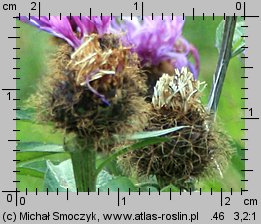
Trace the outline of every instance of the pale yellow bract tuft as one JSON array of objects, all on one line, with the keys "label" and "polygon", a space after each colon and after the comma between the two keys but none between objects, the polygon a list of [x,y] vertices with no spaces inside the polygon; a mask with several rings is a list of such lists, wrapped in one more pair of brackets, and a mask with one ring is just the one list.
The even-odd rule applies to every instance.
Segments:
[{"label": "pale yellow bract tuft", "polygon": [[188,105],[193,105],[193,103],[201,103],[200,98],[201,93],[206,87],[206,82],[200,82],[199,80],[195,80],[192,73],[188,71],[187,67],[183,67],[181,70],[175,69],[175,73],[173,77],[167,74],[163,74],[161,78],[157,82],[154,88],[154,92],[152,100],[153,107],[159,109],[163,107],[170,108],[183,108],[185,114],[188,108]]}]

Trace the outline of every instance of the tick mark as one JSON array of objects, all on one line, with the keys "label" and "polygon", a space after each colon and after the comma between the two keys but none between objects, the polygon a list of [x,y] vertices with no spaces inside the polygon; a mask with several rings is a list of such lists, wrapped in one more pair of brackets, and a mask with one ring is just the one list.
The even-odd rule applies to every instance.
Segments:
[{"label": "tick mark", "polygon": [[249,120],[253,119],[254,120],[258,120],[260,118],[256,117],[257,118],[253,117],[243,117],[240,119],[245,120]]}]

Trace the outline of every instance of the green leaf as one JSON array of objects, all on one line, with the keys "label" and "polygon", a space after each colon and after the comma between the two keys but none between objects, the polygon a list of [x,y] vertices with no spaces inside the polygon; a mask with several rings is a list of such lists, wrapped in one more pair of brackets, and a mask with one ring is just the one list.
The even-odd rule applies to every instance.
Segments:
[{"label": "green leaf", "polygon": [[47,144],[39,142],[21,142],[17,144],[16,149],[20,150],[20,152],[47,152],[51,153],[51,152],[55,153],[60,152],[64,152],[63,146],[62,145],[52,144]]},{"label": "green leaf", "polygon": [[232,46],[232,57],[236,56],[244,51],[244,48],[241,48],[245,46],[245,38],[243,37],[241,37],[245,35],[245,28],[243,26],[245,25],[245,21],[241,20],[243,21],[238,21],[236,25],[233,41]]},{"label": "green leaf", "polygon": [[45,173],[47,168],[46,161],[47,160],[49,160],[56,164],[61,163],[61,162],[70,158],[70,155],[67,153],[57,153],[39,152],[24,152],[20,153],[17,153],[17,160],[21,160],[16,164],[17,168],[17,169],[22,168],[26,168],[34,170],[40,172]]},{"label": "green leaf", "polygon": [[[23,169],[21,168],[28,170],[33,170],[37,172],[39,172],[43,174],[46,172],[46,168],[47,170],[45,159],[44,161],[38,160],[32,160],[28,162],[21,162],[16,165],[17,169],[18,170]],[[31,175],[31,172],[27,172],[26,170],[23,174],[25,175],[32,176],[34,175]]]},{"label": "green leaf", "polygon": [[32,176],[30,177],[42,178],[43,180],[44,176],[44,173],[42,172],[37,171],[33,169],[27,168],[23,168],[21,167],[16,170],[19,171],[19,175]]},{"label": "green leaf", "polygon": [[[17,182],[17,187],[19,191],[23,192],[27,190],[29,192],[35,191],[37,187],[38,192],[43,190],[43,183],[44,173],[32,169],[24,168],[17,168],[17,171],[19,171],[16,176],[16,180],[20,182]],[[29,183],[31,184],[28,184]]]},{"label": "green leaf", "polygon": [[[237,21],[233,39],[232,46],[231,58],[236,56],[244,51],[244,48],[241,48],[245,46],[245,38],[241,37],[245,34],[245,28],[241,26],[243,26],[245,22],[242,19],[238,18],[238,21]],[[216,33],[216,41],[215,46],[217,47],[218,51],[220,51],[222,43],[222,39],[224,30],[224,19],[219,25],[217,28]]]},{"label": "green leaf", "polygon": [[224,29],[224,21],[221,21],[216,30],[216,35],[215,46],[218,50],[219,53],[221,48],[223,35]]},{"label": "green leaf", "polygon": [[149,191],[154,192],[158,192],[159,187],[158,183],[152,180],[152,182],[143,182],[135,184],[135,186],[143,192],[147,192]]},{"label": "green leaf", "polygon": [[130,179],[126,178],[128,177],[119,176],[117,177],[113,176],[106,171],[104,170],[102,170],[99,174],[97,178],[96,189],[97,192],[99,187],[99,191],[102,192],[108,191],[108,187],[111,192],[117,192],[119,187],[119,190],[122,192],[129,191],[129,187],[131,191],[137,191],[137,189]]},{"label": "green leaf", "polygon": [[20,131],[16,133],[18,139],[22,142],[41,142],[48,143],[63,144],[63,142],[64,134],[56,130],[54,132],[54,128],[50,126],[46,125],[42,125],[22,120],[16,122],[16,129],[19,129]]},{"label": "green leaf", "polygon": [[[117,160],[113,160],[106,164],[106,167],[104,167],[104,170],[110,174],[114,176],[120,176],[124,175],[123,171],[120,167],[117,162]],[[102,154],[104,155],[98,154],[98,158],[96,160],[96,168],[99,167],[102,162],[107,158],[108,158],[108,154]]]},{"label": "green leaf", "polygon": [[145,139],[131,145],[125,146],[120,148],[116,150],[117,151],[108,157],[102,162],[100,164],[97,169],[97,175],[101,172],[106,165],[117,158],[117,157],[127,153],[131,151],[143,148],[149,145],[163,143],[161,142],[166,142],[170,140],[169,138],[161,137],[155,137],[153,138]]},{"label": "green leaf", "polygon": [[103,189],[108,183],[110,181],[113,179],[113,176],[106,171],[104,170],[102,170],[98,175],[96,181],[96,190],[97,192],[98,188]]},{"label": "green leaf", "polygon": [[177,126],[179,127],[175,127],[167,129],[154,131],[142,132],[136,133],[128,137],[127,138],[127,139],[134,140],[144,139],[148,138],[157,137],[171,133],[187,127],[189,126]]},{"label": "green leaf", "polygon": [[[52,163],[56,164],[69,158],[70,157],[68,153],[61,153],[49,154],[38,152],[26,152],[22,153],[16,153],[20,155],[16,159],[20,159],[21,155],[23,160],[22,161],[17,163],[17,168],[20,172],[16,175],[16,179],[20,181],[17,185],[18,189],[22,190],[20,191],[25,191],[25,188],[28,188],[28,191],[35,191],[35,188],[42,189],[43,189],[44,183],[44,173],[45,175],[47,169],[47,165],[46,160],[52,161]],[[39,157],[36,157],[37,154],[40,154]]]},{"label": "green leaf", "polygon": [[34,116],[34,112],[35,113],[33,109],[22,109],[24,110],[20,110],[16,111],[16,118],[22,120],[29,121],[33,121]]},{"label": "green leaf", "polygon": [[128,192],[130,188],[131,191],[137,191],[137,189],[133,183],[126,177],[116,177],[107,182],[107,184],[103,185],[99,190],[103,192],[108,190],[108,188],[109,188],[111,192],[117,192],[119,187],[119,190],[122,192]]},{"label": "green leaf", "polygon": [[31,160],[34,161],[42,160],[42,157],[45,157],[52,154],[48,153],[49,152],[17,152],[16,155],[17,160],[18,160],[20,161],[16,164],[19,165],[17,164],[22,164],[23,162],[27,162]]},{"label": "green leaf", "polygon": [[49,191],[53,192],[57,190],[57,187],[59,191],[66,192],[68,187],[68,191],[72,192],[76,192],[76,188],[71,160],[67,160],[62,162],[58,165],[54,165],[50,160],[46,161],[47,165],[47,170],[45,176],[44,183],[44,185]]},{"label": "green leaf", "polygon": [[30,176],[22,174],[17,174],[16,176],[16,180],[19,181],[16,186],[19,191],[24,192],[27,190],[29,192],[35,192],[37,187],[38,192],[43,190],[43,184],[44,182],[42,177],[32,176]]},{"label": "green leaf", "polygon": [[171,192],[180,192],[180,189],[173,185],[169,185],[161,189],[161,192],[170,192],[171,189]]}]

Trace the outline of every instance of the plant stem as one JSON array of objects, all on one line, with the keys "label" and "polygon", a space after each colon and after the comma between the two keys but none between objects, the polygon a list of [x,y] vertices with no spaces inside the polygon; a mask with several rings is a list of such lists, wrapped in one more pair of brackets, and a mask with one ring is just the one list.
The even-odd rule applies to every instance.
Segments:
[{"label": "plant stem", "polygon": [[208,108],[209,112],[211,111],[216,112],[217,110],[218,105],[226,73],[229,62],[231,58],[232,43],[237,19],[235,16],[235,18],[231,16],[227,16],[225,22],[224,30],[221,48],[220,50],[219,57],[213,81],[213,83],[208,103]]},{"label": "plant stem", "polygon": [[88,144],[87,143],[85,139],[77,138],[77,137],[73,139],[73,141],[68,144],[66,144],[66,148],[68,152],[69,151],[71,156],[74,173],[75,180],[78,191],[83,192],[95,192],[96,190],[96,152],[93,148],[93,147]]}]

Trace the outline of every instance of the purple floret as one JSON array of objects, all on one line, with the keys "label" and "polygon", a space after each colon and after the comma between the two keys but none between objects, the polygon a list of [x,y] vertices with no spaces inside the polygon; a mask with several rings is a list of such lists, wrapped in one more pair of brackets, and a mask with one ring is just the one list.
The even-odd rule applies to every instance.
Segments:
[{"label": "purple floret", "polygon": [[32,25],[37,27],[38,29],[43,30],[49,33],[66,41],[74,48],[79,47],[83,41],[84,35],[92,33],[103,34],[109,32],[110,22],[110,16],[103,16],[102,18],[97,16],[90,17],[88,16],[82,16],[81,18],[78,16],[72,16],[71,18],[67,16],[62,16],[61,18],[58,16],[51,16],[50,19],[46,16],[41,16],[39,21],[39,17],[35,16],[30,16],[30,21],[28,16],[22,16],[21,21]]},{"label": "purple floret", "polygon": [[[184,23],[183,17],[174,17],[166,16],[163,21],[161,17],[157,16],[152,19],[152,17],[146,16],[143,21],[136,17],[131,19],[130,17],[124,18],[124,22],[113,20],[113,26],[115,30],[120,30],[126,34],[126,38],[122,41],[127,45],[133,46],[133,51],[135,51],[139,56],[142,66],[148,67],[153,66],[157,66],[160,62],[165,61],[169,61],[173,66],[175,68],[189,67],[193,73],[195,78],[197,78],[199,69],[199,55],[195,47],[189,43],[182,35],[182,30]],[[195,65],[188,61],[188,57],[190,53],[191,53],[195,61]]]}]

